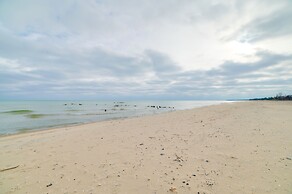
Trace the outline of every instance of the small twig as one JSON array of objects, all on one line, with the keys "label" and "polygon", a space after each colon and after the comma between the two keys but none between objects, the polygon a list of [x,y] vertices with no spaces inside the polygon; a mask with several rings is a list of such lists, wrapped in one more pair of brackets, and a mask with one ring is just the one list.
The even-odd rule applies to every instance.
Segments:
[{"label": "small twig", "polygon": [[11,167],[8,168],[2,169],[1,168],[0,172],[4,172],[5,171],[14,169],[19,167],[19,165]]}]

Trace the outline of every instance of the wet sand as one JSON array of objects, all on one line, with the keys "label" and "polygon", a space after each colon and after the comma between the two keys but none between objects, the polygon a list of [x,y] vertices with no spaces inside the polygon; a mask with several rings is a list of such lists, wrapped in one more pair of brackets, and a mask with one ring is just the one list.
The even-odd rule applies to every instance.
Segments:
[{"label": "wet sand", "polygon": [[242,102],[218,105],[151,116],[101,122],[28,133],[14,135],[0,138],[0,193],[55,193],[122,193],[126,194],[149,193],[193,193],[197,194],[210,193],[292,193],[292,102],[283,102],[257,101],[255,102]]}]

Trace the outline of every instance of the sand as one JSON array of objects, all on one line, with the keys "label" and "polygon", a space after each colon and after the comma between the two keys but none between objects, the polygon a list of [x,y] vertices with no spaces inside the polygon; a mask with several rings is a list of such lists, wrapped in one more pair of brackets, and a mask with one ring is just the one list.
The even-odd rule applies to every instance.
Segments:
[{"label": "sand", "polygon": [[151,193],[225,193],[292,193],[292,102],[269,102],[257,101],[255,102],[242,102],[217,105],[189,110],[179,111],[157,115],[101,122],[8,136],[0,138],[0,193],[27,193],[31,194],[48,193],[122,193],[126,194]]}]

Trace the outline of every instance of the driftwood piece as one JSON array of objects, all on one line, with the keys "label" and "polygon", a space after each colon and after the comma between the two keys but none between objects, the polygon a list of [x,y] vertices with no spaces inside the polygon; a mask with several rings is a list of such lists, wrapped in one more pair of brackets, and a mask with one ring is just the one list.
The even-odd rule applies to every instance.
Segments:
[{"label": "driftwood piece", "polygon": [[19,167],[19,165],[11,167],[8,168],[2,169],[1,168],[0,172],[4,172],[5,171],[14,169]]}]

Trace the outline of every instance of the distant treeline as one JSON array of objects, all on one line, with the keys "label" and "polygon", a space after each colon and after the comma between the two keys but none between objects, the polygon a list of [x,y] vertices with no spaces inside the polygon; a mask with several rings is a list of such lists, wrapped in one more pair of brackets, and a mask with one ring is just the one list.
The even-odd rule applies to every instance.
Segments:
[{"label": "distant treeline", "polygon": [[274,97],[268,97],[260,98],[248,99],[251,100],[270,100],[285,101],[292,100],[292,95],[282,95],[281,93],[279,94],[278,94]]}]

